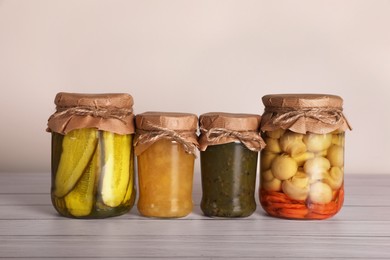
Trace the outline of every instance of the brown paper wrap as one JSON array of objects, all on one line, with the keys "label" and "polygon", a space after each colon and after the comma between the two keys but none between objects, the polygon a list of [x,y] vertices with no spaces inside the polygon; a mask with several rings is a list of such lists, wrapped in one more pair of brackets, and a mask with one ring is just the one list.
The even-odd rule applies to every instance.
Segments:
[{"label": "brown paper wrap", "polygon": [[352,129],[342,111],[343,101],[341,97],[333,95],[315,94],[279,94],[275,95],[267,95],[262,98],[263,103],[265,106],[265,110],[262,116],[261,131],[273,131],[280,128],[284,129],[288,129],[294,132],[304,134],[308,133],[323,134],[329,133],[335,130],[344,131],[348,129]]},{"label": "brown paper wrap", "polygon": [[135,149],[135,153],[137,156],[141,154],[155,142],[162,139],[168,139],[182,144],[186,152],[196,156],[196,152],[198,144],[196,132],[198,120],[197,116],[193,114],[183,113],[161,112],[145,112],[136,116],[136,134],[134,143]]},{"label": "brown paper wrap", "polygon": [[259,133],[259,129],[261,118],[259,115],[249,114],[235,114],[229,113],[216,112],[212,113],[207,113],[200,116],[199,122],[201,133],[199,140],[199,149],[204,152],[208,146],[213,145],[224,144],[238,141],[244,144],[249,149],[253,151],[259,151],[266,146]]},{"label": "brown paper wrap", "polygon": [[130,134],[134,133],[134,115],[132,111],[133,99],[131,95],[127,94],[89,94],[67,93],[62,92],[57,94],[55,98],[56,112],[49,118],[47,131],[52,132],[56,132],[62,134],[66,134],[72,130],[84,128],[94,128],[105,131],[113,132],[119,134]]}]

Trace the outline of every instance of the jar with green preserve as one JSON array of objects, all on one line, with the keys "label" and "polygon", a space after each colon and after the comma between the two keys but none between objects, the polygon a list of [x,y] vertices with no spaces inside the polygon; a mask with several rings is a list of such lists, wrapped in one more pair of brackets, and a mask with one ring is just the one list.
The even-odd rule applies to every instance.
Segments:
[{"label": "jar with green preserve", "polygon": [[345,130],[351,129],[342,111],[343,98],[333,95],[311,94],[281,94],[277,95],[267,95],[262,98],[265,106],[265,111],[262,117],[261,130],[267,146],[261,153],[260,184],[259,196],[261,204],[265,211],[272,216],[291,219],[325,219],[334,215],[341,209],[344,199],[344,143]]},{"label": "jar with green preserve", "polygon": [[246,217],[251,215],[255,211],[256,207],[255,196],[256,174],[258,158],[258,152],[264,147],[264,143],[259,133],[259,129],[261,116],[252,114],[244,114],[220,113],[208,113],[201,115],[199,121],[201,133],[199,139],[201,166],[202,198],[201,203],[201,209],[206,216],[215,217]]},{"label": "jar with green preserve", "polygon": [[139,199],[137,205],[140,214],[147,217],[164,218],[177,218],[184,217],[191,213],[193,206],[192,195],[194,164],[198,142],[196,132],[198,123],[198,119],[196,115],[187,113],[165,112],[146,112],[136,116],[136,123],[135,152],[137,159],[139,182]]},{"label": "jar with green preserve", "polygon": [[134,116],[132,112],[133,100],[129,94],[92,94],[58,93],[55,99],[56,111],[48,120],[48,131],[52,133],[52,143],[51,170],[52,174],[51,197],[53,205],[60,215],[73,218],[103,218],[117,216],[128,212],[133,206],[135,199],[133,140],[134,130]]}]

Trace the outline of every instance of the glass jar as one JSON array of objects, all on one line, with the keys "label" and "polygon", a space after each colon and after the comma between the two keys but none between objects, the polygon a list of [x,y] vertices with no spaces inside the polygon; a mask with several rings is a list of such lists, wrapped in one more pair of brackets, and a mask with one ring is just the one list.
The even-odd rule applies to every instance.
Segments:
[{"label": "glass jar", "polygon": [[246,217],[251,215],[256,209],[255,192],[258,152],[264,144],[259,133],[260,119],[260,115],[242,114],[218,113],[208,113],[200,116],[200,122],[201,134],[199,140],[200,147],[201,165],[202,193],[201,208],[205,216],[216,217]]},{"label": "glass jar", "polygon": [[136,116],[136,131],[135,152],[137,156],[139,183],[139,198],[137,206],[140,214],[147,217],[168,218],[177,218],[187,216],[193,209],[192,194],[194,164],[197,141],[196,131],[197,127],[197,116],[192,114],[182,113],[154,112],[147,112]]},{"label": "glass jar", "polygon": [[334,215],[341,209],[344,199],[344,142],[345,130],[351,129],[342,112],[342,105],[343,101],[340,97],[332,95],[308,94],[291,95],[268,95],[263,97],[263,102],[265,106],[265,112],[262,118],[261,129],[263,133],[263,137],[267,145],[261,153],[260,180],[260,201],[263,208],[270,215],[283,218],[294,219],[325,219]]},{"label": "glass jar", "polygon": [[133,143],[134,127],[132,110],[133,100],[131,96],[126,94],[86,94],[58,93],[55,102],[58,110],[50,118],[48,124],[48,131],[52,132],[52,177],[51,198],[55,209],[63,216],[77,218],[103,218],[121,215],[129,211],[134,204],[136,194],[134,180],[134,162]]}]

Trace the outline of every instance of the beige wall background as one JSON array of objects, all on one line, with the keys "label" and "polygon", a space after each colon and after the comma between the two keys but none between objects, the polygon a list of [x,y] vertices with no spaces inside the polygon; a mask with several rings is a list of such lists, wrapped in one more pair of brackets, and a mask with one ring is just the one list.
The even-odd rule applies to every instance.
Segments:
[{"label": "beige wall background", "polygon": [[135,113],[151,110],[192,112],[197,114],[212,111],[263,113],[261,96],[272,93],[331,93],[343,96],[345,112],[354,128],[347,136],[346,159],[348,173],[390,173],[389,113],[390,107],[390,1],[333,0],[327,1],[306,0],[298,1],[199,0],[195,1],[175,0],[158,1],[80,0],[0,0],[0,85],[1,89],[0,116],[0,172],[50,172],[50,135],[45,132],[47,119],[54,110],[53,98],[57,92],[128,92],[135,98]]}]

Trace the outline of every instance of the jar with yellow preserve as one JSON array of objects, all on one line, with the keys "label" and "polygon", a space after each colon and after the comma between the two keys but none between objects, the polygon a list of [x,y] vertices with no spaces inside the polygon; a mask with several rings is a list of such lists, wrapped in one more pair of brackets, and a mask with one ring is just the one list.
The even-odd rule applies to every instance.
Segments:
[{"label": "jar with yellow preserve", "polygon": [[341,97],[333,95],[311,94],[281,94],[277,95],[267,95],[262,98],[265,108],[261,124],[261,131],[266,144],[265,149],[261,152],[260,181],[260,201],[264,210],[272,216],[291,219],[325,219],[334,215],[341,209],[344,199],[344,153],[345,131],[351,128],[342,111],[343,101]]},{"label": "jar with yellow preserve", "polygon": [[201,209],[206,216],[215,217],[246,217],[251,215],[256,209],[255,193],[258,153],[265,145],[260,135],[259,131],[261,116],[252,114],[244,114],[220,113],[208,113],[201,115],[199,121],[201,132],[199,139],[201,166],[202,192]]},{"label": "jar with yellow preserve", "polygon": [[196,115],[185,113],[157,112],[146,112],[136,116],[135,154],[137,155],[139,184],[139,198],[137,206],[140,214],[147,217],[166,218],[177,218],[186,216],[191,212],[193,207],[192,194],[194,163],[198,143],[196,134],[198,119]]},{"label": "jar with yellow preserve", "polygon": [[135,198],[133,141],[134,131],[134,116],[132,111],[133,99],[129,94],[92,94],[58,93],[55,99],[56,111],[48,120],[48,131],[52,133],[52,154],[51,158],[52,172],[51,198],[55,209],[63,216],[75,218],[103,218],[117,216],[128,212],[134,204]]}]

